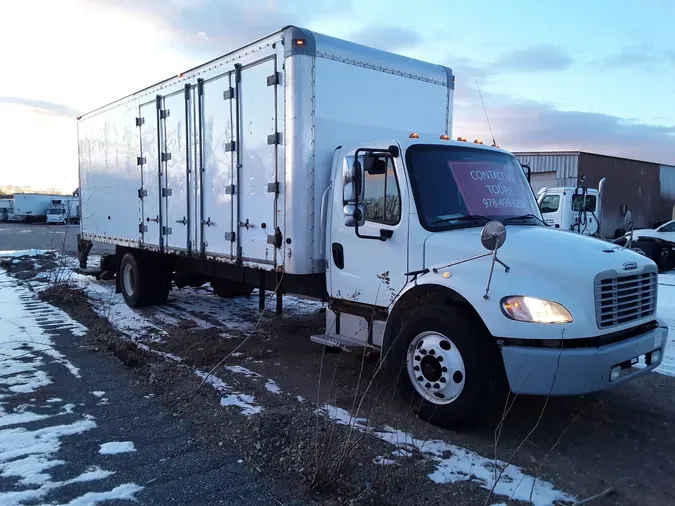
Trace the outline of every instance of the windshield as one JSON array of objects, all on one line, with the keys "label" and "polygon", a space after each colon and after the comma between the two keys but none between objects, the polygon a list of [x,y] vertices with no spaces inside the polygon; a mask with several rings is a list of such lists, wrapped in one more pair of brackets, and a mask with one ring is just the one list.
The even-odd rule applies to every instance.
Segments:
[{"label": "windshield", "polygon": [[[507,153],[469,147],[428,145],[413,145],[407,150],[406,157],[407,168],[411,176],[411,183],[421,223],[428,230],[439,230],[483,225],[486,220],[456,220],[464,216],[476,216],[499,220],[512,219],[507,223],[517,225],[541,225],[541,216],[533,193],[520,164],[515,157]],[[514,218],[532,214],[535,218]]]},{"label": "windshield", "polygon": [[59,215],[64,214],[64,210],[62,209],[48,209],[46,212],[47,215]]}]

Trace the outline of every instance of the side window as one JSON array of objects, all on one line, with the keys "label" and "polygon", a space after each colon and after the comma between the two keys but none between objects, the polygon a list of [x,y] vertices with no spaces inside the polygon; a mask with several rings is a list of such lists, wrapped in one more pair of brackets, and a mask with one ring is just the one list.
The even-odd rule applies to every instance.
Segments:
[{"label": "side window", "polygon": [[[587,195],[585,201],[585,210],[591,212],[596,212],[596,195]],[[572,196],[572,209],[574,212],[578,212],[582,209],[584,199],[582,195]]]},{"label": "side window", "polygon": [[364,171],[363,184],[363,195],[362,202],[364,207],[365,220],[390,225],[398,224],[401,218],[401,198],[392,158],[376,158],[373,163],[373,169]]},{"label": "side window", "polygon": [[550,213],[555,212],[559,209],[560,201],[560,195],[546,195],[542,200],[540,207],[540,211],[543,213]]}]

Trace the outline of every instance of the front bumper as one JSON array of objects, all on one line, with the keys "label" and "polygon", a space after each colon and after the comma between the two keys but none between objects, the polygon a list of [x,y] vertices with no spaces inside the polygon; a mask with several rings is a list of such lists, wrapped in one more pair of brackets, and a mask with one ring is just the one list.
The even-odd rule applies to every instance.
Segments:
[{"label": "front bumper", "polygon": [[[661,364],[667,341],[668,327],[660,326],[645,333],[623,341],[598,347],[588,348],[553,349],[518,346],[504,346],[501,351],[511,392],[527,395],[578,395],[605,390],[653,370]],[[619,378],[610,382],[610,371],[614,367],[640,357],[644,360],[644,356],[660,349],[660,357],[649,365],[639,368],[634,366],[623,370]]]}]

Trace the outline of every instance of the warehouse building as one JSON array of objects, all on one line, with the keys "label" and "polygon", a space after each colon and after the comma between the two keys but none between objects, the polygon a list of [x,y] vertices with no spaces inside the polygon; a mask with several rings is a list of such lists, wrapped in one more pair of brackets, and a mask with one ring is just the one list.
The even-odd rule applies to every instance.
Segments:
[{"label": "warehouse building", "polygon": [[576,187],[582,175],[586,177],[586,185],[591,188],[597,188],[599,181],[605,176],[602,234],[611,235],[614,230],[622,227],[626,208],[631,211],[636,228],[646,228],[675,218],[675,166],[578,151],[554,151],[549,152],[513,152],[522,163],[531,167],[531,184],[535,193],[544,187],[565,186]]}]

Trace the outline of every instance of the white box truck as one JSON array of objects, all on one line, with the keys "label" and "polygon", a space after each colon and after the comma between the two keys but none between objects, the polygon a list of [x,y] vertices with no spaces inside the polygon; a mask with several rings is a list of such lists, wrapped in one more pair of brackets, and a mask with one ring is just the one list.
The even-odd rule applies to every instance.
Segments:
[{"label": "white box truck", "polygon": [[50,204],[52,199],[60,197],[56,195],[34,193],[16,193],[13,197],[14,206],[8,217],[9,221],[28,222],[28,223],[37,222],[46,222],[46,211]]},{"label": "white box truck", "polygon": [[64,197],[66,196],[56,199],[52,199],[51,204],[46,211],[46,222],[50,224],[60,224],[77,223],[79,220],[79,197]]},{"label": "white box truck", "polygon": [[102,259],[102,270],[115,275],[117,287],[130,307],[163,303],[172,287],[197,286],[210,282],[219,296],[239,296],[258,288],[262,309],[266,290],[275,290],[278,312],[285,292],[327,299],[326,331],[312,340],[331,347],[370,347],[379,349],[382,365],[396,375],[401,392],[422,418],[445,427],[462,428],[481,415],[501,383],[520,394],[571,395],[603,390],[652,370],[661,363],[668,330],[656,314],[657,272],[654,262],[622,247],[545,226],[523,169],[514,155],[497,147],[450,139],[455,77],[449,68],[369,48],[295,27],[288,27],[231,53],[82,116],[78,121],[80,188],[82,211],[79,250],[83,268],[93,241],[116,245],[116,254]]}]

